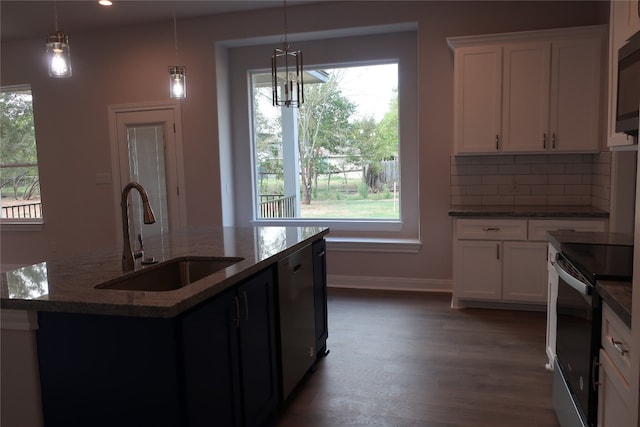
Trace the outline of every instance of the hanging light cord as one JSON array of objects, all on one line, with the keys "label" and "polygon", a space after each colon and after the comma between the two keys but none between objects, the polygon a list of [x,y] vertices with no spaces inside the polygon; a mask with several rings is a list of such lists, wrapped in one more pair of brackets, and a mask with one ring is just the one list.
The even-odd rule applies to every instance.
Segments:
[{"label": "hanging light cord", "polygon": [[178,47],[177,30],[176,15],[176,11],[175,4],[174,2],[173,20],[174,38],[174,42],[176,57],[176,65],[180,64],[179,63]]},{"label": "hanging light cord", "polygon": [[55,32],[58,33],[58,19],[57,2],[55,1],[53,2],[54,10],[54,24]]},{"label": "hanging light cord", "polygon": [[286,0],[284,0],[284,13],[283,11],[284,17],[284,44],[287,50],[288,50],[289,47],[287,35],[287,13]]}]

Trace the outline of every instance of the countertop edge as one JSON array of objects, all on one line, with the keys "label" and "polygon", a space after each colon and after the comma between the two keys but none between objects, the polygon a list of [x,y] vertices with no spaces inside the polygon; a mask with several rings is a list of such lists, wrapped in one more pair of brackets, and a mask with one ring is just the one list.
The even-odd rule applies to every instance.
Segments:
[{"label": "countertop edge", "polygon": [[605,219],[609,218],[609,212],[590,206],[488,206],[464,206],[454,205],[449,208],[448,215],[452,217],[478,217],[519,218],[584,218]]},{"label": "countertop edge", "polygon": [[596,284],[596,292],[600,295],[602,299],[623,322],[627,327],[631,328],[632,314],[631,299],[632,291],[631,293],[632,286],[631,282],[619,281],[598,281]]},{"label": "countertop edge", "polygon": [[[186,297],[175,303],[166,305],[132,305],[113,303],[100,303],[89,301],[63,301],[39,299],[0,298],[0,309],[15,310],[86,314],[93,315],[106,315],[132,317],[173,318],[178,316],[199,304],[229,289],[265,269],[275,267],[278,261],[302,248],[307,246],[329,234],[330,229],[326,228],[315,233],[271,256],[247,267],[230,276],[211,284],[201,291]],[[132,295],[143,291],[120,291],[128,292]]]}]

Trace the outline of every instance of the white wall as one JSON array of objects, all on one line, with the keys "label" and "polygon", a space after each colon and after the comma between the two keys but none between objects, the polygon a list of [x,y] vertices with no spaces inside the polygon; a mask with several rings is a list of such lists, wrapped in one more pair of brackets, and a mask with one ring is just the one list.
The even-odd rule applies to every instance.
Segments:
[{"label": "white wall", "polygon": [[[44,230],[31,232],[12,232],[2,229],[0,262],[4,264],[32,263],[48,257],[66,255],[116,243],[116,222],[111,185],[96,184],[96,174],[110,172],[107,105],[167,100],[167,66],[174,62],[172,20],[165,23],[72,35],[73,78],[66,80],[49,80],[45,68],[42,38],[1,44],[0,79],[1,85],[32,84],[45,217]],[[419,128],[420,231],[423,245],[417,254],[344,252],[328,255],[329,275],[348,275],[398,277],[408,279],[450,280],[452,274],[451,221],[447,213],[449,205],[449,167],[452,148],[452,56],[445,37],[608,23],[608,2],[524,2],[357,1],[320,3],[288,8],[289,32],[296,33],[410,22],[418,22]],[[247,12],[178,21],[180,60],[188,69],[189,97],[182,102],[183,132],[187,197],[187,222],[194,225],[222,225],[223,208],[229,199],[220,195],[219,130],[230,131],[216,121],[226,104],[218,102],[216,87],[217,77],[215,45],[218,41],[277,35],[282,31],[280,8],[252,13]],[[269,51],[264,54],[267,68],[270,55]]]}]

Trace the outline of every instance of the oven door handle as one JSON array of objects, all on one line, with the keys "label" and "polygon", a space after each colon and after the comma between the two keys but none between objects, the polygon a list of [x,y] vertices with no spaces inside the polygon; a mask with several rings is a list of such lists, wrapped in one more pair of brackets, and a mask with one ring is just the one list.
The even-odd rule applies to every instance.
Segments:
[{"label": "oven door handle", "polygon": [[573,276],[566,271],[561,267],[559,262],[556,262],[555,265],[556,272],[558,273],[560,279],[561,279],[570,286],[584,295],[591,295],[591,285],[584,283]]}]

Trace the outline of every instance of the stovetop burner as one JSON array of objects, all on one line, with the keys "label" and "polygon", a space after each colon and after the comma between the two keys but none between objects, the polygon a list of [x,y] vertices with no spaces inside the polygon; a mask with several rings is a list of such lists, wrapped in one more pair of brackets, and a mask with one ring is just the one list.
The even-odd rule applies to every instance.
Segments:
[{"label": "stovetop burner", "polygon": [[585,244],[570,243],[566,244],[562,244],[562,253],[593,285],[597,280],[631,280],[633,272],[633,246],[619,245],[595,244]]}]

